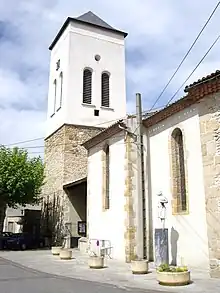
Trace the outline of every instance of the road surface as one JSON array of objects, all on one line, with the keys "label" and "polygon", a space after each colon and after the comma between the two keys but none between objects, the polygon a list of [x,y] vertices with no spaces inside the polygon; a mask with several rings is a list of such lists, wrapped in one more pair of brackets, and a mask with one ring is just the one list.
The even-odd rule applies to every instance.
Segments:
[{"label": "road surface", "polygon": [[87,293],[125,293],[129,292],[140,293],[158,293],[152,290],[148,291],[144,290],[144,291],[139,290],[118,288],[114,286],[98,283],[67,278],[61,277],[40,272],[33,270],[11,262],[0,257],[0,292],[3,293],[80,293],[78,292]]}]

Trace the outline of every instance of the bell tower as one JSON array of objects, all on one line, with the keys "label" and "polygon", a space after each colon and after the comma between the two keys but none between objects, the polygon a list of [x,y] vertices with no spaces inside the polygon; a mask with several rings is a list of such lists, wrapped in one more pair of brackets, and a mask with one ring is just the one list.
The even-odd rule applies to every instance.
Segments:
[{"label": "bell tower", "polygon": [[65,124],[89,126],[106,126],[113,123],[118,119],[126,115],[125,65],[125,38],[127,34],[121,31],[115,29],[91,12],[88,12],[76,18],[68,18],[60,30],[49,48],[51,52],[48,103],[47,128],[46,136],[50,135],[60,127]]},{"label": "bell tower", "polygon": [[[45,212],[48,216],[52,210],[59,222],[50,227],[45,226],[45,231],[51,231],[56,227],[63,227],[63,223],[68,226],[72,237],[79,237],[78,222],[85,223],[87,215],[86,209],[87,199],[87,152],[81,144],[102,130],[119,119],[126,116],[125,57],[125,38],[127,34],[112,27],[90,11],[76,18],[68,17],[55,38],[49,48],[51,53],[48,99],[48,109],[46,125],[45,150],[45,182],[42,195],[46,201],[45,207],[49,206],[49,212]],[[63,234],[58,231],[53,231],[53,235]],[[45,225],[52,223],[53,217],[51,221],[45,221]]]}]

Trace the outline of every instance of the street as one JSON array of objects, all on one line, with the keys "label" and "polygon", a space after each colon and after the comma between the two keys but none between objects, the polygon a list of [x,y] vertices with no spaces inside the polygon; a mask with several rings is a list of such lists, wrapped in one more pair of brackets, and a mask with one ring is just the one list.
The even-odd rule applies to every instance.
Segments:
[{"label": "street", "polygon": [[157,293],[157,291],[147,291],[145,290],[143,291],[131,289],[127,289],[127,290],[113,286],[99,283],[80,280],[61,277],[40,272],[30,269],[14,263],[10,261],[0,258],[0,287],[1,293],[67,293],[77,293],[81,292],[86,293],[124,293],[129,291],[139,293]]}]

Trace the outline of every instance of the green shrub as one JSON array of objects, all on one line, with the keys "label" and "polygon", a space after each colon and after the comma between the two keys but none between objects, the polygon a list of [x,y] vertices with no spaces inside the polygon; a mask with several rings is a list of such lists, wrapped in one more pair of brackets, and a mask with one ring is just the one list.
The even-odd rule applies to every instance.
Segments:
[{"label": "green shrub", "polygon": [[177,267],[179,266],[171,266],[167,264],[161,264],[157,269],[158,272],[175,272],[173,273],[180,272],[184,272],[188,271],[188,270],[187,266]]}]

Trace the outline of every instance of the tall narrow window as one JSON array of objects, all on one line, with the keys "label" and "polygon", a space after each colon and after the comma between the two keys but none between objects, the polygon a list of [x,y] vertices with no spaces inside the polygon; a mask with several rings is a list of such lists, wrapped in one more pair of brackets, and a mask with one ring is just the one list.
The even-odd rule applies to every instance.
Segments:
[{"label": "tall narrow window", "polygon": [[61,72],[59,77],[60,81],[60,97],[59,102],[58,109],[60,109],[62,105],[63,91],[63,72]]},{"label": "tall narrow window", "polygon": [[174,213],[178,214],[179,213],[186,212],[187,210],[187,204],[186,185],[186,181],[185,162],[184,153],[183,136],[182,131],[178,128],[176,128],[172,133],[171,141],[172,161],[172,169],[173,191],[173,202],[174,204],[173,209]]},{"label": "tall narrow window", "polygon": [[109,179],[110,173],[110,157],[109,146],[107,145],[105,149],[105,209],[109,209],[110,207],[110,183]]},{"label": "tall narrow window", "polygon": [[91,104],[92,100],[92,71],[88,69],[85,69],[83,73],[83,103],[87,104]]},{"label": "tall narrow window", "polygon": [[110,78],[108,73],[102,73],[101,86],[101,106],[105,107],[109,107],[110,106],[109,95],[109,80]]},{"label": "tall narrow window", "polygon": [[53,85],[54,89],[54,99],[53,103],[54,101],[53,107],[53,111],[52,115],[55,113],[56,107],[57,91],[57,82],[55,78]]}]

